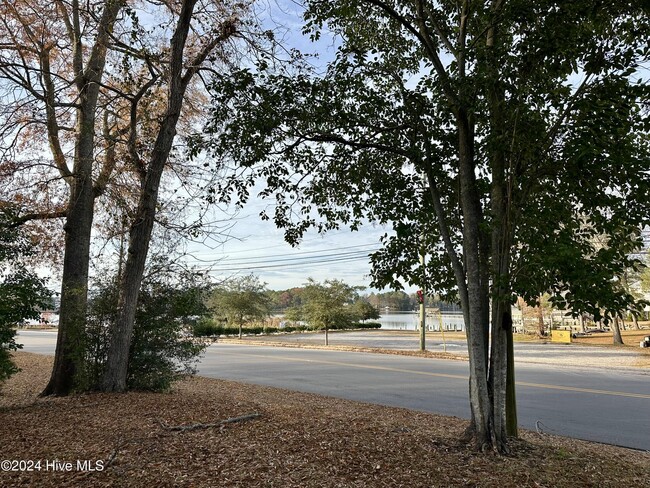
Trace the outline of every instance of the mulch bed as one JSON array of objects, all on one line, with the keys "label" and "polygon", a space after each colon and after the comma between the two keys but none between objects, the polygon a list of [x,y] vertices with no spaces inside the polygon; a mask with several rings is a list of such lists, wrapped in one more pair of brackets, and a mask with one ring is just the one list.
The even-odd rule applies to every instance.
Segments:
[{"label": "mulch bed", "polygon": [[[35,398],[48,379],[52,358],[21,352],[14,355],[22,371],[0,389],[0,459],[41,461],[41,471],[0,473],[0,486],[91,487],[115,486],[120,487],[402,487],[650,487],[650,454],[642,452],[524,431],[521,439],[513,442],[513,455],[478,454],[457,441],[467,424],[465,420],[251,385],[198,377],[179,382],[170,393],[87,394],[63,398]],[[247,414],[258,414],[238,422],[220,422]],[[82,470],[88,466],[103,467],[103,471]],[[85,466],[77,467],[77,461],[89,461]],[[73,463],[71,470],[66,470],[65,462]],[[197,424],[203,424],[192,429],[181,428]]]}]

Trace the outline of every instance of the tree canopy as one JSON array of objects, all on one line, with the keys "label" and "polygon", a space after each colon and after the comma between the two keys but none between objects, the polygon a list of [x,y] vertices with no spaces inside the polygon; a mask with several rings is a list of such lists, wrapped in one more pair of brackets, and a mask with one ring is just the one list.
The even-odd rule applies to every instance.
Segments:
[{"label": "tree canopy", "polygon": [[368,320],[376,320],[380,318],[380,314],[377,308],[372,305],[366,300],[362,299],[359,299],[354,302],[354,308],[359,320],[365,321]]},{"label": "tree canopy", "polygon": [[360,316],[359,311],[354,305],[357,298],[358,287],[351,286],[339,280],[326,280],[321,283],[310,278],[303,288],[302,295],[303,303],[296,312],[298,317],[309,324],[313,328],[325,330],[325,341],[328,345],[328,334],[330,329],[334,329],[339,325],[346,325],[359,320]]},{"label": "tree canopy", "polygon": [[225,318],[229,322],[239,327],[239,335],[241,339],[243,324],[253,320],[260,320],[266,318],[270,313],[270,300],[266,291],[266,284],[261,282],[257,276],[248,275],[230,279],[225,283],[214,290],[208,301],[209,306],[216,316]]}]

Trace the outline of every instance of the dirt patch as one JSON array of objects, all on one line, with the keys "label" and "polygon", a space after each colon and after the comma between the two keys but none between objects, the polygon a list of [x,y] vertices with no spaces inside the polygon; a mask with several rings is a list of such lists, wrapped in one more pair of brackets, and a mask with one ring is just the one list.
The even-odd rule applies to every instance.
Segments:
[{"label": "dirt patch", "polygon": [[[0,399],[0,431],[3,459],[41,461],[41,471],[0,473],[2,487],[25,486],[62,487],[107,486],[132,487],[150,486],[163,487],[437,487],[460,486],[485,487],[650,487],[650,454],[524,431],[521,439],[513,443],[513,455],[477,454],[457,441],[467,424],[465,420],[269,388],[196,377],[178,383],[171,393],[88,394],[65,398],[35,399],[35,395],[46,385],[52,358],[19,352],[15,357],[24,371],[5,384]],[[260,415],[247,421],[191,431],[173,431],[163,427],[212,423],[249,413]],[[44,470],[44,462],[57,459],[61,468],[67,462],[74,464],[70,471]],[[96,468],[101,462],[102,472],[78,470],[78,459]]]},{"label": "dirt patch", "polygon": [[[624,344],[623,346],[614,346],[613,341],[613,332],[595,333],[589,335],[589,336],[574,338],[574,342],[583,344],[596,345],[609,345],[613,347],[631,347],[639,349],[643,352],[644,350],[640,348],[639,345],[643,338],[650,335],[650,330],[629,330],[625,331],[621,331],[621,333]],[[650,349],[646,348],[645,350],[650,354]]]}]

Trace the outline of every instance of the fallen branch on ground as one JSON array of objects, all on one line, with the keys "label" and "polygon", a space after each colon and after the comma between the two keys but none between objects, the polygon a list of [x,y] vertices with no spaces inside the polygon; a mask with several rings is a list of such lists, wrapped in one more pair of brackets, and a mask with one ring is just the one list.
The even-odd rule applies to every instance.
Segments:
[{"label": "fallen branch on ground", "polygon": [[219,427],[222,427],[228,424],[242,422],[254,419],[260,417],[260,413],[257,412],[230,418],[214,423],[200,423],[188,425],[169,426],[161,421],[158,422],[163,429],[171,431],[189,431]]}]

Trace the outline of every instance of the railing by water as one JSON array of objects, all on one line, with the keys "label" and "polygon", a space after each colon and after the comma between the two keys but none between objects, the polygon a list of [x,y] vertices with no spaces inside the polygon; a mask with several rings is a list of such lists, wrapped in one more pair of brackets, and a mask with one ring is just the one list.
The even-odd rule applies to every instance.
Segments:
[{"label": "railing by water", "polygon": [[[389,312],[381,314],[380,319],[376,321],[382,324],[381,328],[385,330],[418,330],[419,326],[419,313],[411,311],[402,311],[398,312]],[[431,314],[427,314],[425,322],[428,331],[439,331],[441,327],[446,331],[464,331],[464,321],[461,313],[450,313],[444,312],[441,314],[435,313]]]}]

